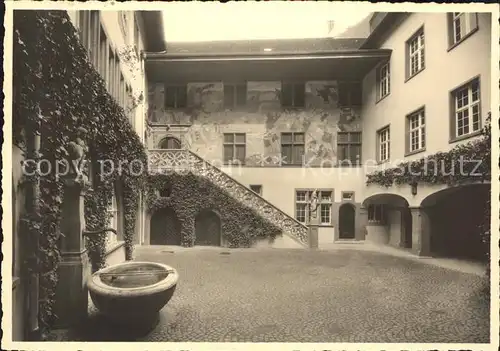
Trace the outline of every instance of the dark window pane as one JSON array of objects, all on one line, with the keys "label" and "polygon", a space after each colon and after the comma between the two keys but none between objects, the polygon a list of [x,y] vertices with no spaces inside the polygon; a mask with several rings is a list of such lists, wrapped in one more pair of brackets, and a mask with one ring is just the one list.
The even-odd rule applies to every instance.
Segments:
[{"label": "dark window pane", "polygon": [[293,154],[293,164],[302,164],[304,152],[304,146],[300,146],[296,145],[293,148],[292,152]]},{"label": "dark window pane", "polygon": [[239,133],[241,134],[235,134],[235,143],[238,144],[244,144],[245,142],[245,134]]},{"label": "dark window pane", "polygon": [[292,142],[292,133],[282,133],[281,136],[281,142],[284,144],[291,144]]},{"label": "dark window pane", "polygon": [[227,162],[233,159],[233,146],[231,145],[224,145],[224,161]]},{"label": "dark window pane", "polygon": [[247,89],[246,84],[244,85],[239,85],[237,86],[236,99],[236,103],[238,106],[242,106],[246,105],[247,99]]},{"label": "dark window pane", "polygon": [[292,162],[292,146],[290,145],[282,145],[281,152],[282,150],[282,163],[285,164],[291,164]]},{"label": "dark window pane", "polygon": [[302,133],[296,133],[292,136],[294,136],[294,143],[298,143],[300,144],[304,143],[304,134]]},{"label": "dark window pane", "polygon": [[297,107],[304,107],[305,105],[305,85],[303,84],[295,84],[294,87],[294,106]]},{"label": "dark window pane", "polygon": [[345,143],[349,141],[349,134],[344,132],[340,132],[336,135],[338,135],[338,142],[341,143]]},{"label": "dark window pane", "polygon": [[240,160],[243,164],[245,160],[245,145],[238,145],[234,147],[236,152],[235,159],[236,159]]},{"label": "dark window pane", "polygon": [[292,106],[293,102],[293,89],[291,84],[285,84],[282,84],[281,98],[281,102],[283,106]]},{"label": "dark window pane", "polygon": [[347,151],[348,146],[344,145],[338,145],[337,150],[337,157],[339,161],[341,161],[347,159],[348,156]]},{"label": "dark window pane", "polygon": [[360,163],[361,161],[361,146],[357,145],[351,145],[350,154],[350,159],[353,165],[356,165]]},{"label": "dark window pane", "polygon": [[354,143],[360,143],[361,141],[361,133],[357,132],[352,132],[354,133],[350,133],[350,141]]},{"label": "dark window pane", "polygon": [[233,143],[234,141],[234,134],[230,133],[232,134],[224,134],[224,143]]},{"label": "dark window pane", "polygon": [[229,85],[225,85],[224,88],[224,106],[227,107],[233,107],[234,105],[234,87]]},{"label": "dark window pane", "polygon": [[175,94],[175,88],[173,87],[166,87],[165,90],[165,107],[168,108],[175,108],[175,99],[176,101]]},{"label": "dark window pane", "polygon": [[187,86],[177,87],[177,96],[176,107],[179,108],[183,108],[187,106]]}]

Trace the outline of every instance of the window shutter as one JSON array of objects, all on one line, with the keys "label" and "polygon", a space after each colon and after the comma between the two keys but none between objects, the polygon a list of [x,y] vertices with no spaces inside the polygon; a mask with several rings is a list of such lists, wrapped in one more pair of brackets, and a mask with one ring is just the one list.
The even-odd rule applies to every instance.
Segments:
[{"label": "window shutter", "polygon": [[478,14],[476,13],[471,13],[467,15],[470,17],[470,31],[475,30],[478,26]]},{"label": "window shutter", "polygon": [[380,84],[381,78],[380,71],[382,66],[380,64],[376,69],[376,101],[378,101],[380,99],[381,95]]},{"label": "window shutter", "polygon": [[452,46],[454,43],[454,38],[453,31],[454,33],[453,24],[453,13],[447,13],[447,26],[448,40],[449,46]]}]

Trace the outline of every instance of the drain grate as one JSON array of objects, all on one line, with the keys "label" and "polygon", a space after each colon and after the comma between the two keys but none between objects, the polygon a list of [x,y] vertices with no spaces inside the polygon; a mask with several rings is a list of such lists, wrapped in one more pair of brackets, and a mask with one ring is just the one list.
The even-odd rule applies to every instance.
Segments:
[{"label": "drain grate", "polygon": [[169,253],[173,254],[176,252],[174,251],[168,250],[164,250],[160,252],[163,253]]},{"label": "drain grate", "polygon": [[221,255],[229,255],[232,253],[228,252],[220,252]]}]

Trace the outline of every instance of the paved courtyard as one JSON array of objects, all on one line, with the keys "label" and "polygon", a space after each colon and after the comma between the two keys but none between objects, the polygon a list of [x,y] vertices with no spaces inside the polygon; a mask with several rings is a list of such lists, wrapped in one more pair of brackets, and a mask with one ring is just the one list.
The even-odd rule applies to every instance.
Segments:
[{"label": "paved courtyard", "polygon": [[[458,272],[408,259],[362,250],[340,250],[318,251],[274,249],[257,250],[249,249],[196,248],[192,249],[161,247],[140,247],[136,251],[136,259],[166,263],[176,268],[181,277],[172,301],[162,310],[159,324],[153,332],[139,341],[199,342],[361,342],[489,343],[489,301],[482,292],[484,279],[477,275]],[[97,341],[112,340],[127,340],[127,336],[117,334],[97,316],[92,316],[88,327],[73,335],[66,335],[64,339]]]}]

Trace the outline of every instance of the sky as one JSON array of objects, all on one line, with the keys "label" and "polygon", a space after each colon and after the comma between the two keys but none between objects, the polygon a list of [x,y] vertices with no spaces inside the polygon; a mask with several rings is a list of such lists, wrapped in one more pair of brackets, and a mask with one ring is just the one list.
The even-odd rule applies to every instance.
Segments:
[{"label": "sky", "polygon": [[340,6],[334,2],[279,2],[230,2],[225,4],[217,2],[177,2],[165,4],[163,12],[164,20],[165,37],[168,42],[189,41],[203,41],[253,39],[315,38],[324,37],[328,34],[328,20],[335,20],[335,27],[330,35],[334,36],[367,17],[371,13],[366,9],[361,8]]}]

